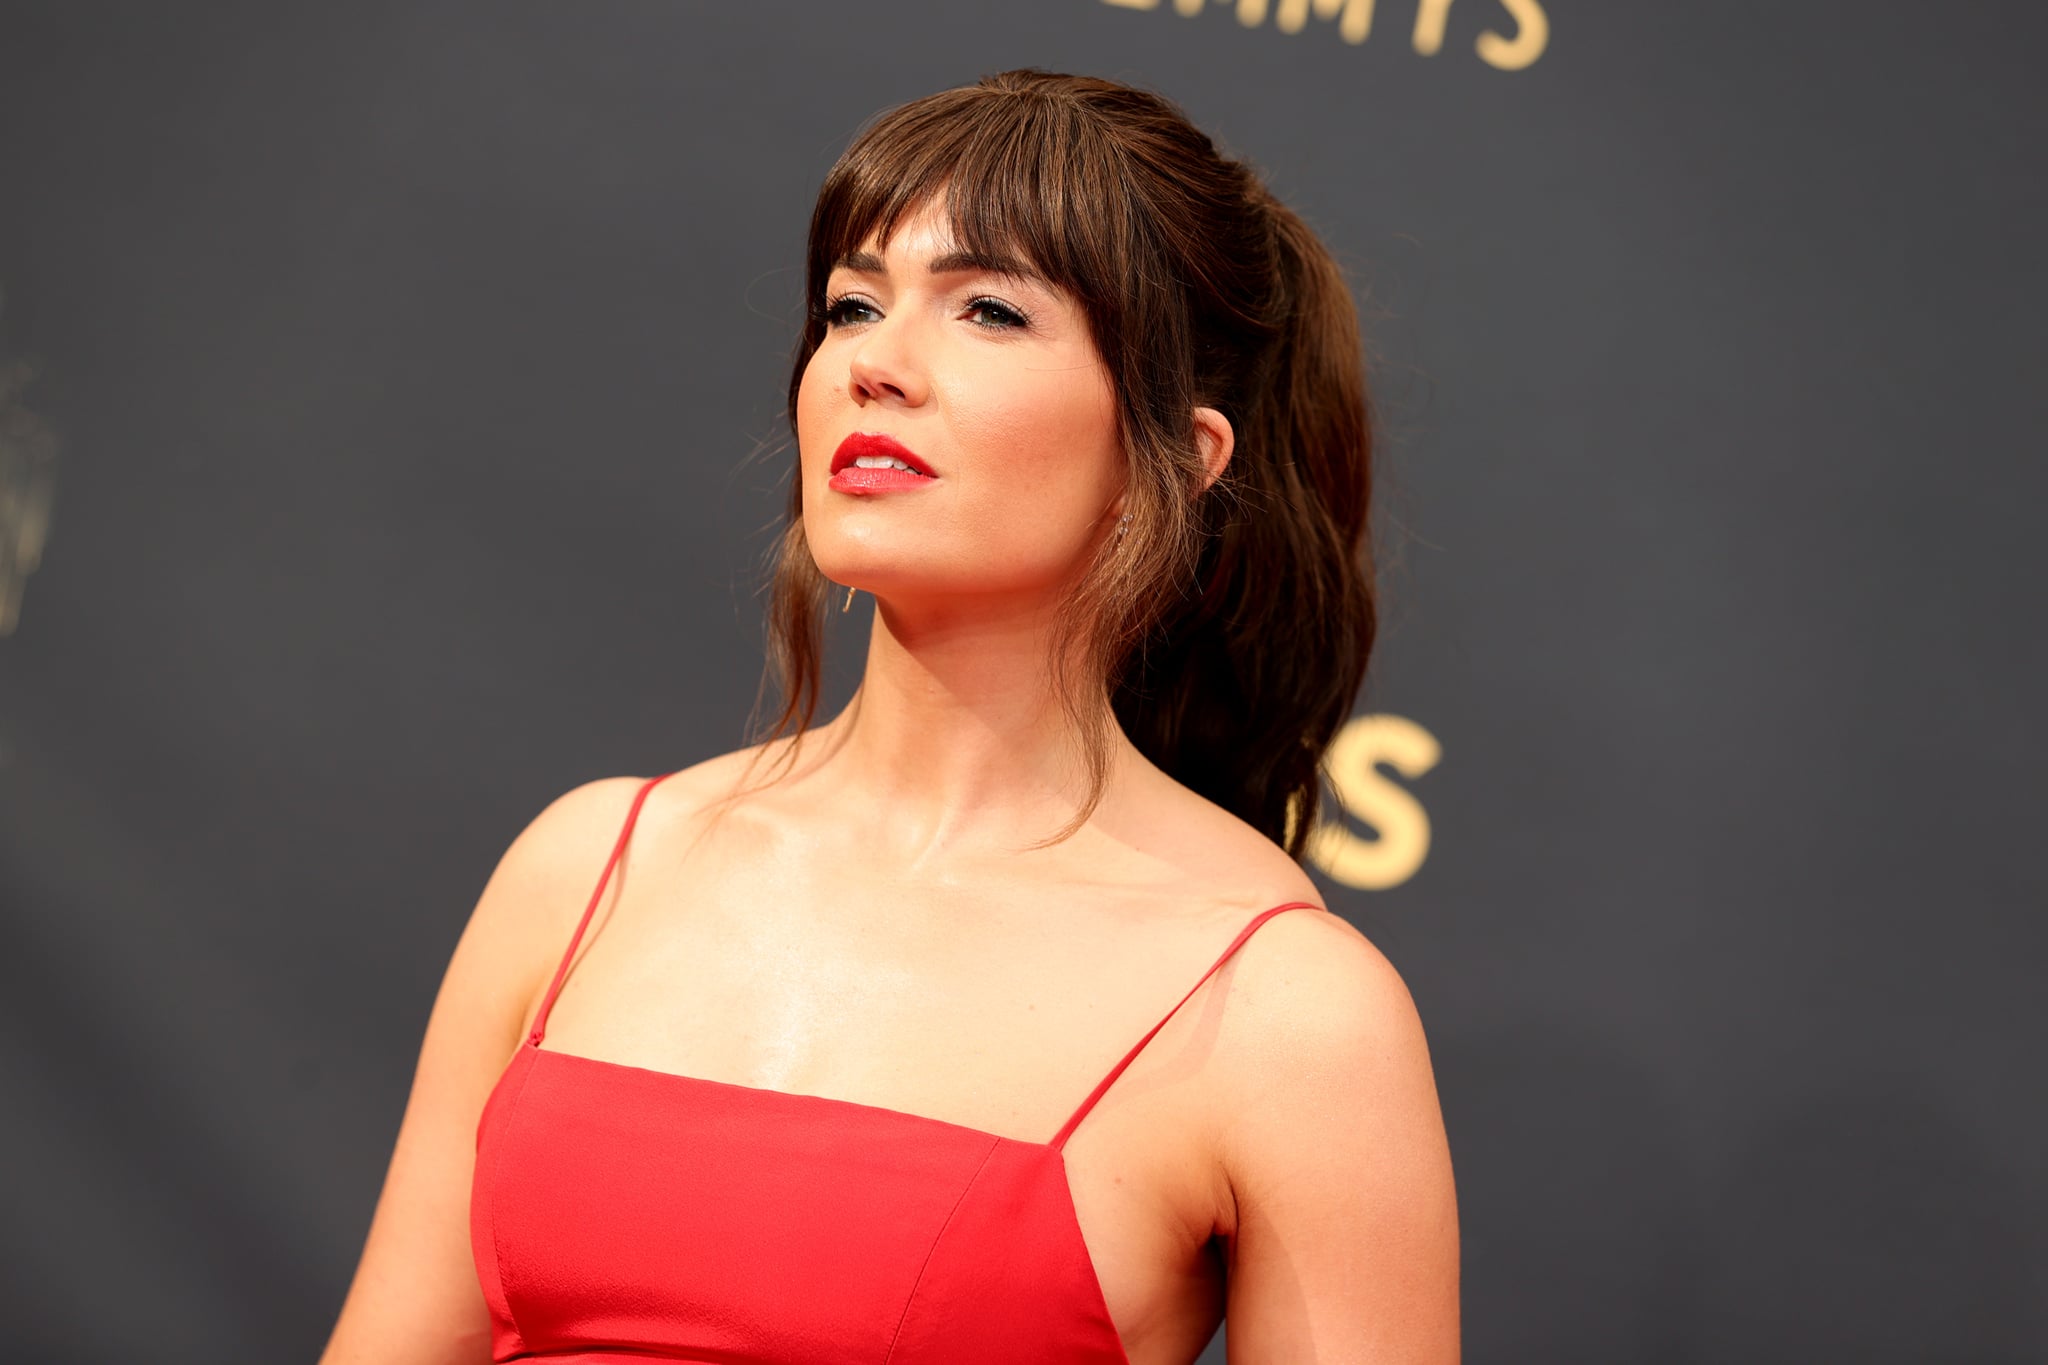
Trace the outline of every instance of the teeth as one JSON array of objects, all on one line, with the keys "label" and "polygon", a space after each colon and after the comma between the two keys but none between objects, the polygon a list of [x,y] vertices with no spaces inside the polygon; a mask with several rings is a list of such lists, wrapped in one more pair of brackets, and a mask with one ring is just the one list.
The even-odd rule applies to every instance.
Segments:
[{"label": "teeth", "polygon": [[854,467],[870,469],[894,469],[912,472],[912,467],[902,460],[883,456],[860,456],[854,462]]}]

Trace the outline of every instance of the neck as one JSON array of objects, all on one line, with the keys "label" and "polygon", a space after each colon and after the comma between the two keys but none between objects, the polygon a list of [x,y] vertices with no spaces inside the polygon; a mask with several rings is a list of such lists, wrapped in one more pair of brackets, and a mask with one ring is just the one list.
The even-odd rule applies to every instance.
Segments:
[{"label": "neck", "polygon": [[[1060,703],[1047,668],[1052,649],[1052,607],[1041,598],[1007,604],[979,599],[970,608],[876,606],[862,684],[849,705],[824,728],[832,779],[851,798],[888,812],[892,835],[920,852],[984,844],[1013,848],[1052,833],[1071,818],[1085,792],[1086,770],[1079,733]],[[1126,743],[1118,731],[1111,773],[1117,772]]]}]

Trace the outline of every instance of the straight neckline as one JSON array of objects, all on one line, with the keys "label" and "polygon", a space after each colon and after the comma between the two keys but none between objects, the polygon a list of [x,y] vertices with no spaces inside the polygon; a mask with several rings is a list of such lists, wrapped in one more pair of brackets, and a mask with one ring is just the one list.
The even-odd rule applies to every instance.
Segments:
[{"label": "straight neckline", "polygon": [[1064,1147],[1054,1145],[1050,1140],[1038,1141],[1007,1136],[984,1129],[928,1115],[830,1096],[781,1090],[713,1079],[604,1059],[543,1046],[530,1036],[521,1045],[540,1055],[560,1057],[574,1062],[657,1077],[694,1086],[707,1087],[781,1100],[823,1103],[923,1125],[944,1128],[1013,1146],[1051,1151],[1060,1155],[1064,1167]]},{"label": "straight neckline", "polygon": [[[997,1146],[1007,1145],[1039,1153],[1050,1153],[1057,1161],[1067,1217],[1088,1272],[1089,1283],[1123,1365],[1131,1365],[1120,1327],[1108,1305],[1093,1251],[1080,1224],[1063,1145],[1009,1137],[991,1131],[930,1116],[862,1102],[722,1081],[541,1047],[541,1039],[530,1036],[523,1040],[520,1051],[532,1053],[531,1066],[544,1056],[563,1059],[578,1066],[651,1077],[687,1088],[706,1088],[739,1096],[753,1103],[789,1102],[795,1105],[826,1104],[921,1127],[947,1130],[987,1141],[991,1154]],[[501,1086],[520,1058],[516,1052],[499,1080]],[[513,1097],[514,1106],[525,1089],[523,1083]]]}]

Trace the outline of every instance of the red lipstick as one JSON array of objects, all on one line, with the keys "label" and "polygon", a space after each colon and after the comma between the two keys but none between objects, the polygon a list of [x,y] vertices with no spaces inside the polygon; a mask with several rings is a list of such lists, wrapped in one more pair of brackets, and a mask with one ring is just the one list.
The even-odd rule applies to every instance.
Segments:
[{"label": "red lipstick", "polygon": [[840,444],[831,461],[829,486],[832,490],[857,495],[922,487],[934,482],[937,476],[923,460],[891,437],[878,433],[853,433]]}]

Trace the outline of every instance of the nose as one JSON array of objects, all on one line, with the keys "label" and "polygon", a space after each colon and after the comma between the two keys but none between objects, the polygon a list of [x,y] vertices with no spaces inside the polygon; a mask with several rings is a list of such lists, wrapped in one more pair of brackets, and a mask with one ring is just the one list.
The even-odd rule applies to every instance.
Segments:
[{"label": "nose", "polygon": [[857,405],[879,402],[914,406],[924,403],[929,388],[905,319],[885,318],[866,327],[849,357],[849,391]]}]

